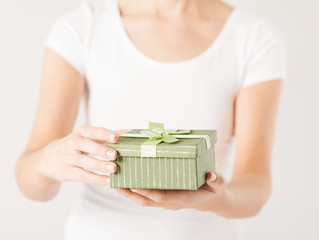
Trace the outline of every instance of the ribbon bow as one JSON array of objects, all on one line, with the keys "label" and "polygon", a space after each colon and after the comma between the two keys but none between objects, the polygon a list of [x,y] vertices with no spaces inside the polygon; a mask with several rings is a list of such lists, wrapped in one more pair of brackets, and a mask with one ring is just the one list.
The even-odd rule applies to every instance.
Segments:
[{"label": "ribbon bow", "polygon": [[160,123],[149,122],[149,130],[143,130],[139,132],[150,140],[145,141],[155,145],[160,143],[162,142],[169,143],[173,143],[179,141],[174,135],[187,134],[188,134],[192,131],[188,130],[164,130],[164,124]]},{"label": "ribbon bow", "polygon": [[192,132],[190,131],[192,130],[164,130],[164,124],[160,123],[149,122],[149,130],[144,130],[140,131],[140,134],[127,133],[122,135],[124,137],[136,137],[143,138],[145,137],[150,138],[141,144],[141,156],[144,157],[156,157],[156,152],[157,152],[156,148],[157,144],[162,143],[160,142],[170,143],[168,144],[173,143],[179,141],[178,137],[179,138],[203,138],[207,141],[206,142],[207,149],[209,149],[211,145],[209,136],[205,135],[187,135]]}]

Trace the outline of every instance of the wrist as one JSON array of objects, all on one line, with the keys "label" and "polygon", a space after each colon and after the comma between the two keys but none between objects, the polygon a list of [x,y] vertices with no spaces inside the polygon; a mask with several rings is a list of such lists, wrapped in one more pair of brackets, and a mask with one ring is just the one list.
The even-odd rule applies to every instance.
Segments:
[{"label": "wrist", "polygon": [[[227,210],[232,206],[233,198],[232,194],[231,193],[227,187],[220,192],[218,193],[211,193],[209,198],[205,201],[205,204],[201,204],[201,206],[199,210],[210,211],[215,213],[219,215],[222,215],[223,212]],[[202,209],[202,206],[206,206],[206,209]]]},{"label": "wrist", "polygon": [[19,159],[19,163],[17,164],[16,173],[17,181],[22,193],[27,197],[34,200],[41,201],[47,201],[53,198],[59,190],[60,184],[58,181],[47,176],[46,177],[45,173],[41,170],[47,167],[42,163],[44,155],[42,147],[41,149],[29,151],[23,154],[23,156]]},{"label": "wrist", "polygon": [[233,196],[227,187],[221,192],[220,191],[218,202],[213,210],[216,214],[222,215],[222,213],[230,209],[232,205],[233,200]]},{"label": "wrist", "polygon": [[61,182],[52,177],[48,174],[48,168],[49,170],[51,168],[50,163],[51,161],[49,160],[51,157],[53,153],[53,150],[52,150],[55,140],[49,143],[41,149],[34,153],[38,155],[36,158],[37,159],[36,168],[35,166],[36,173],[41,180],[48,184],[53,185],[59,185],[60,183]]}]

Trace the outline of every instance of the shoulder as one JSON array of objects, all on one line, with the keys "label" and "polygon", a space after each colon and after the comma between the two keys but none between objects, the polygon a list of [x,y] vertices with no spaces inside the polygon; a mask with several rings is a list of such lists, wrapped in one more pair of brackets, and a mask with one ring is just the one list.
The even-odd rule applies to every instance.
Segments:
[{"label": "shoulder", "polygon": [[74,24],[82,26],[92,21],[97,18],[101,17],[102,15],[107,14],[114,12],[114,0],[92,0],[89,2],[83,2],[79,5],[71,10],[62,14],[58,19],[57,21],[67,21]]},{"label": "shoulder", "polygon": [[83,2],[79,5],[71,10],[61,14],[55,21],[52,26],[50,35],[59,36],[64,39],[71,35],[76,36],[76,38],[84,42],[90,35],[92,28],[98,23],[106,16],[113,14],[116,8],[115,4],[115,0],[92,0],[89,2]]},{"label": "shoulder", "polygon": [[236,21],[236,25],[235,27],[240,34],[244,37],[252,40],[256,40],[259,38],[264,38],[262,37],[271,38],[281,38],[281,36],[274,22],[262,16],[258,16],[244,10],[240,9],[234,9],[237,18]]},{"label": "shoulder", "polygon": [[267,18],[248,13],[242,10],[238,10],[237,20],[234,26],[236,33],[236,38],[242,43],[238,45],[240,47],[240,51],[244,63],[245,75],[242,85],[242,87],[247,87],[247,86],[265,81],[276,79],[286,79],[285,58],[284,41],[275,24]]},{"label": "shoulder", "polygon": [[100,21],[100,18],[111,9],[111,4],[116,0],[92,0],[89,2],[84,2],[70,11],[61,14],[54,23],[45,41],[44,46],[49,47],[61,56],[73,66],[76,70],[82,74],[84,74],[85,51],[90,39],[93,26]]},{"label": "shoulder", "polygon": [[233,25],[233,37],[240,47],[242,51],[241,51],[246,60],[253,55],[260,54],[264,54],[276,51],[277,52],[283,52],[284,47],[284,43],[283,38],[274,22],[262,16],[257,16],[241,9],[236,9],[234,18],[236,18]]}]

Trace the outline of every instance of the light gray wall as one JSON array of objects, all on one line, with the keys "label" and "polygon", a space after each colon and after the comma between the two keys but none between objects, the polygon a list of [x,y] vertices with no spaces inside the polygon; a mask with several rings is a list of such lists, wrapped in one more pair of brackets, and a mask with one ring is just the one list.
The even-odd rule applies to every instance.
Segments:
[{"label": "light gray wall", "polygon": [[[243,221],[246,240],[287,239],[293,240],[306,239],[319,239],[318,225],[319,221],[319,173],[319,104],[319,65],[319,15],[317,11],[319,4],[318,0],[228,0],[232,4],[264,16],[270,19],[282,34],[286,43],[287,60],[289,75],[283,94],[277,131],[276,144],[273,156],[273,174],[274,190],[271,198],[258,217]],[[0,137],[1,160],[0,175],[0,239],[24,239],[41,240],[62,239],[63,226],[65,218],[69,212],[80,184],[72,183],[64,184],[62,190],[56,199],[48,203],[33,202],[22,197],[17,188],[14,177],[14,164],[27,142],[36,108],[39,88],[41,63],[43,51],[42,44],[52,24],[61,14],[77,5],[80,0],[57,0],[53,1],[35,0],[1,0],[0,15],[0,108],[1,112]]]}]

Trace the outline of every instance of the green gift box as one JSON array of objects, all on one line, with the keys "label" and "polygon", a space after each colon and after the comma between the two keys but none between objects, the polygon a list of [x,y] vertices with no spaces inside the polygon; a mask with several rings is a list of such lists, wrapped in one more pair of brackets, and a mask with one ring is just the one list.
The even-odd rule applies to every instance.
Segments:
[{"label": "green gift box", "polygon": [[106,144],[118,151],[118,156],[115,161],[118,167],[117,172],[111,175],[111,188],[130,188],[178,190],[197,190],[206,180],[206,173],[215,169],[215,145],[217,137],[216,130],[173,130],[175,131],[164,130],[162,124],[150,123],[150,130],[135,129],[121,136],[116,144]]}]

